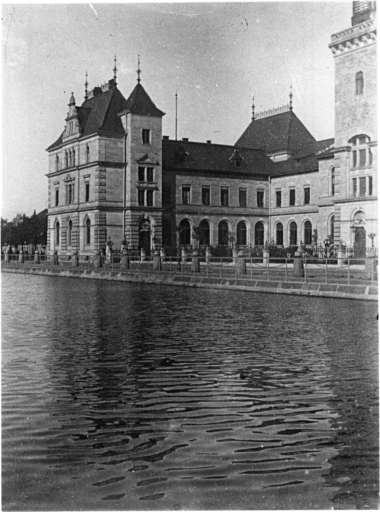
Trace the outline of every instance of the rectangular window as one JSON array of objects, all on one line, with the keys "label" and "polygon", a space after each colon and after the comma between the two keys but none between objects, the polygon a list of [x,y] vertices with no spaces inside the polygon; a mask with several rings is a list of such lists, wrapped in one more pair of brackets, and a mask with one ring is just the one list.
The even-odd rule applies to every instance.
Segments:
[{"label": "rectangular window", "polygon": [[374,177],[370,176],[368,178],[368,195],[371,196],[373,195],[373,178]]},{"label": "rectangular window", "polygon": [[228,188],[221,188],[221,205],[224,206],[228,206],[229,198],[229,192]]},{"label": "rectangular window", "polygon": [[147,168],[147,181],[149,182],[153,182],[153,168]]},{"label": "rectangular window", "polygon": [[143,144],[150,144],[151,140],[150,141],[151,131],[148,129],[143,129],[142,132],[142,140]]},{"label": "rectangular window", "polygon": [[140,206],[144,206],[144,201],[145,191],[143,190],[138,190],[138,205]]},{"label": "rectangular window", "polygon": [[242,207],[247,207],[247,189],[239,189],[239,206]]},{"label": "rectangular window", "polygon": [[148,190],[147,193],[147,206],[153,206],[153,193],[155,193],[151,190]]},{"label": "rectangular window", "polygon": [[355,178],[353,178],[353,196],[356,197],[357,195],[357,179]]},{"label": "rectangular window", "polygon": [[163,188],[163,203],[166,204],[170,204],[171,202],[171,186],[169,185],[164,185]]},{"label": "rectangular window", "polygon": [[366,149],[360,149],[359,152],[359,163],[360,167],[365,167],[366,163]]},{"label": "rectangular window", "polygon": [[306,205],[310,204],[310,188],[308,187],[306,188],[304,188],[304,204]]},{"label": "rectangular window", "polygon": [[257,207],[261,208],[264,207],[264,191],[262,190],[258,190],[257,193]]},{"label": "rectangular window", "polygon": [[353,167],[356,168],[357,166],[357,151],[353,151]]},{"label": "rectangular window", "polygon": [[282,197],[281,191],[276,191],[276,207],[281,207],[281,203]]},{"label": "rectangular window", "polygon": [[290,189],[289,192],[289,204],[290,206],[294,206],[295,204],[295,189]]},{"label": "rectangular window", "polygon": [[359,196],[365,196],[366,192],[366,177],[360,177],[359,180]]},{"label": "rectangular window", "polygon": [[373,162],[373,156],[371,151],[369,148],[368,153],[368,160],[369,158],[368,165],[371,166],[372,166]]},{"label": "rectangular window", "polygon": [[85,200],[87,203],[90,199],[90,186],[89,182],[86,182],[85,185]]},{"label": "rectangular window", "polygon": [[190,204],[190,186],[183,186],[182,189],[182,203],[185,204]]},{"label": "rectangular window", "polygon": [[66,186],[66,204],[73,204],[74,202],[74,186],[73,184],[69,184],[67,185]]},{"label": "rectangular window", "polygon": [[210,205],[210,187],[203,186],[202,189],[202,204],[205,205]]},{"label": "rectangular window", "polygon": [[144,182],[145,180],[145,168],[143,167],[138,167],[138,181],[140,182]]},{"label": "rectangular window", "polygon": [[55,206],[58,206],[59,204],[59,189],[55,189]]}]

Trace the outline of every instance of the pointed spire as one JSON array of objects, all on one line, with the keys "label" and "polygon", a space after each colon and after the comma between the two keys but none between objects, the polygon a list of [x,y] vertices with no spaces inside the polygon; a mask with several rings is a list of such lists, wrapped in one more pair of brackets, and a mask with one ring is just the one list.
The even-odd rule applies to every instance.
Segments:
[{"label": "pointed spire", "polygon": [[256,119],[255,118],[255,114],[254,111],[255,107],[254,102],[254,95],[252,95],[252,120]]},{"label": "pointed spire", "polygon": [[140,57],[138,54],[138,65],[137,74],[138,76],[137,81],[139,85],[141,81],[140,76],[141,72],[140,67]]},{"label": "pointed spire", "polygon": [[75,101],[74,94],[72,91],[71,96],[69,102],[69,106],[74,105],[75,105]]},{"label": "pointed spire", "polygon": [[293,109],[292,101],[293,101],[292,85],[290,87],[290,92],[289,97],[290,99],[289,108],[291,112]]},{"label": "pointed spire", "polygon": [[114,62],[114,66],[113,70],[114,74],[113,80],[114,78],[115,85],[117,84],[117,80],[116,82],[117,76],[117,68],[116,64],[117,62],[116,55],[115,53]]},{"label": "pointed spire", "polygon": [[86,101],[88,98],[88,74],[86,69],[86,73],[85,76],[86,78],[84,86],[85,84],[85,97],[84,97]]}]

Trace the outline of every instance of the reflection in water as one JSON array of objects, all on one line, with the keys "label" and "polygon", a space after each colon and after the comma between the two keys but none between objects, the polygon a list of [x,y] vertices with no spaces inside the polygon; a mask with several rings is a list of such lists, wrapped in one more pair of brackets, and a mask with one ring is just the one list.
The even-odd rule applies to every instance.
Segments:
[{"label": "reflection in water", "polygon": [[378,399],[376,306],[360,302],[214,291],[5,274],[3,278],[3,510],[104,509],[291,509],[377,507]]}]

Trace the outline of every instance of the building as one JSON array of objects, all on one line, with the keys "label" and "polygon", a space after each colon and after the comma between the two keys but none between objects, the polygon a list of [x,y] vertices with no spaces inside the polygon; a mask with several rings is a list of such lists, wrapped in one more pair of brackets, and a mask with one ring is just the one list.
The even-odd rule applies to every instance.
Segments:
[{"label": "building", "polygon": [[84,103],[77,107],[73,94],[70,99],[65,129],[56,142],[48,148],[49,162],[48,248],[61,254],[72,254],[75,250],[86,256],[104,248],[110,239],[117,247],[125,238],[132,247],[145,249],[147,253],[163,246],[170,250],[180,246],[211,246],[222,249],[232,245],[247,248],[262,248],[267,241],[281,247],[305,246],[314,249],[328,238],[335,245],[342,243],[355,249],[355,254],[364,255],[367,247],[377,243],[377,214],[376,55],[376,8],[374,2],[353,1],[352,27],[332,36],[330,47],[335,58],[335,137],[317,142],[293,111],[291,91],[289,105],[258,114],[252,109],[252,121],[236,143],[231,146],[170,139],[162,134],[163,112],[157,108],[141,84],[139,70],[136,87],[126,100],[117,86],[115,62],[114,77],[109,82],[88,92],[86,79]]}]

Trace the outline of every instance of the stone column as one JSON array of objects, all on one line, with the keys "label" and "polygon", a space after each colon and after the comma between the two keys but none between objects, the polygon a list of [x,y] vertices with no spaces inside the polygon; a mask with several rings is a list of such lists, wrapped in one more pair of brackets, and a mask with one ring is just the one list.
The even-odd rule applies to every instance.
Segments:
[{"label": "stone column", "polygon": [[22,248],[19,253],[19,259],[18,257],[19,263],[24,263],[24,254]]},{"label": "stone column", "polygon": [[237,275],[245,275],[247,274],[246,263],[246,259],[243,251],[239,251],[237,259]]},{"label": "stone column", "polygon": [[9,247],[8,247],[5,252],[4,255],[4,261],[5,263],[9,263]]},{"label": "stone column", "polygon": [[58,256],[57,251],[54,251],[52,258],[52,264],[54,265],[58,265]]},{"label": "stone column", "polygon": [[163,263],[164,262],[166,258],[165,250],[166,249],[162,248],[160,250],[161,263]]},{"label": "stone column", "polygon": [[35,251],[34,256],[34,262],[35,264],[39,264],[40,262],[40,255],[38,251]]},{"label": "stone column", "polygon": [[340,245],[339,244],[338,251],[338,259],[337,263],[338,267],[342,267],[344,263],[345,255],[345,251],[344,251],[342,246]]},{"label": "stone column", "polygon": [[184,248],[182,248],[181,253],[182,264],[185,264],[186,262],[186,252]]},{"label": "stone column", "polygon": [[294,255],[293,262],[293,273],[294,277],[304,277],[305,273],[304,268],[304,263],[303,261],[301,252],[297,251],[296,251]]},{"label": "stone column", "polygon": [[159,250],[155,250],[154,252],[153,259],[153,270],[156,271],[160,271],[162,270],[162,266],[160,252]]},{"label": "stone column", "polygon": [[207,247],[206,250],[206,261],[207,265],[209,265],[211,260],[211,251],[209,247]]},{"label": "stone column", "polygon": [[266,266],[270,265],[269,264],[269,251],[268,251],[264,249],[263,252],[263,264]]},{"label": "stone column", "polygon": [[140,261],[143,262],[145,261],[146,257],[146,253],[144,249],[142,248],[141,247],[140,254]]},{"label": "stone column", "polygon": [[96,252],[95,250],[94,266],[96,269],[101,267],[101,254],[99,250],[97,250]]},{"label": "stone column", "polygon": [[79,264],[79,260],[78,253],[79,252],[75,251],[72,256],[71,261],[71,265],[75,267],[77,267]]},{"label": "stone column", "polygon": [[128,251],[124,248],[124,249],[121,256],[121,268],[124,269],[128,269],[130,268],[129,261],[129,255]]},{"label": "stone column", "polygon": [[191,268],[193,272],[200,272],[200,259],[198,255],[198,251],[194,250],[192,254],[192,264]]}]

